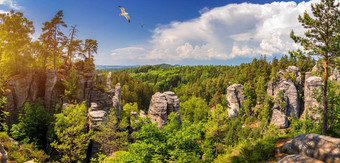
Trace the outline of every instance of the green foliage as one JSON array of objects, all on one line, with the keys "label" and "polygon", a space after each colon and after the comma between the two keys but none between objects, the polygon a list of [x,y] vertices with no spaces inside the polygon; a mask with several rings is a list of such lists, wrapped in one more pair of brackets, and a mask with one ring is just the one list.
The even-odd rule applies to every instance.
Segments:
[{"label": "green foliage", "polygon": [[0,14],[0,30],[1,28],[0,35],[0,80],[6,81],[7,78],[13,75],[21,72],[24,73],[30,71],[28,70],[34,66],[33,54],[30,51],[31,38],[30,35],[34,33],[34,29],[33,22],[28,20],[21,12],[16,12],[12,10],[8,13],[4,13]]},{"label": "green foliage", "polygon": [[51,143],[51,146],[57,150],[62,156],[61,161],[64,162],[70,162],[82,160],[86,158],[86,150],[90,141],[92,133],[91,130],[87,132],[86,129],[88,123],[87,116],[87,108],[84,102],[83,104],[71,105],[67,107],[59,114],[55,114],[54,131],[56,135],[57,139]]},{"label": "green foliage", "polygon": [[78,83],[78,75],[76,70],[72,68],[71,70],[70,68],[69,74],[64,81],[63,84],[65,88],[64,93],[64,97],[70,102],[74,102],[76,99]]},{"label": "green foliage", "polygon": [[338,130],[340,129],[340,83],[336,81],[332,81],[329,83],[328,92],[328,127],[327,127],[330,132],[328,133],[332,136],[340,136],[340,134]]},{"label": "green foliage", "polygon": [[210,110],[208,106],[204,100],[202,98],[193,96],[188,100],[181,104],[180,112],[182,117],[187,120],[193,123],[197,123],[201,121],[202,122],[206,122],[208,117],[209,110]]},{"label": "green foliage", "polygon": [[265,160],[274,156],[275,150],[275,143],[276,139],[257,139],[256,141],[252,140],[248,141],[241,145],[240,150],[240,160],[244,161],[245,162],[254,162],[258,161]]},{"label": "green foliage", "polygon": [[0,132],[0,141],[4,148],[7,152],[8,157],[8,161],[13,162],[24,162],[32,160],[35,160],[35,162],[46,162],[49,157],[43,150],[39,150],[33,143],[29,144],[23,144],[19,145],[19,144],[15,142],[4,132]]},{"label": "green foliage", "polygon": [[46,144],[46,134],[51,117],[51,116],[46,110],[43,105],[43,101],[39,100],[39,101],[33,104],[27,103],[25,103],[21,109],[19,115],[18,122],[17,124],[13,124],[11,130],[11,134],[14,139],[23,143],[25,142],[28,143],[34,142],[33,143],[42,145]]},{"label": "green foliage", "polygon": [[128,123],[126,122],[126,118],[122,121],[118,122],[115,112],[115,110],[113,107],[110,111],[108,116],[106,116],[102,123],[99,125],[98,129],[99,130],[94,133],[94,138],[93,136],[94,141],[100,143],[98,144],[102,144],[101,147],[101,153],[107,156],[110,156],[113,152],[127,149],[129,135],[128,134],[128,130],[126,130]]}]

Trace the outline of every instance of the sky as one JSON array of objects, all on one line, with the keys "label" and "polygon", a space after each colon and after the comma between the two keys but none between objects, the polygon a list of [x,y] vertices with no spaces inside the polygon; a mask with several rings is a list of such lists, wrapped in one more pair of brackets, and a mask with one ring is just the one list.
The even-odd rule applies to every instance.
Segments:
[{"label": "sky", "polygon": [[[291,50],[299,48],[289,36],[291,29],[298,35],[303,35],[304,30],[296,18],[306,11],[310,13],[310,5],[320,0],[302,1],[245,0],[241,0],[0,0],[0,14],[12,10],[23,12],[25,17],[34,22],[35,34],[31,37],[36,40],[42,32],[41,28],[43,23],[51,20],[60,9],[65,13],[63,19],[69,27],[77,24],[77,38],[82,40],[89,39],[94,39],[98,41],[98,52],[95,56],[95,65],[143,65],[148,64],[152,65],[164,63],[186,65],[235,65],[246,62],[250,62],[253,58],[258,58],[265,55],[269,60],[274,57],[280,58]],[[131,24],[123,17],[119,16],[120,12],[119,5],[125,8],[131,19]],[[64,33],[68,36],[69,28],[63,28]],[[142,28],[141,24],[145,24]]]}]

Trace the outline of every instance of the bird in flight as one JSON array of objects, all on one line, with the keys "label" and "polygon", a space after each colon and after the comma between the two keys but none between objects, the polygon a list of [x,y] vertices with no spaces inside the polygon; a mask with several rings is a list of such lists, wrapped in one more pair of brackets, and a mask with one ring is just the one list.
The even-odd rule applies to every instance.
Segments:
[{"label": "bird in flight", "polygon": [[125,17],[128,21],[130,24],[130,18],[128,14],[122,6],[118,6],[121,10],[122,14],[121,12],[120,16],[125,16]]},{"label": "bird in flight", "polygon": [[140,22],[139,25],[140,23],[141,27],[145,27],[143,26],[147,25]]}]

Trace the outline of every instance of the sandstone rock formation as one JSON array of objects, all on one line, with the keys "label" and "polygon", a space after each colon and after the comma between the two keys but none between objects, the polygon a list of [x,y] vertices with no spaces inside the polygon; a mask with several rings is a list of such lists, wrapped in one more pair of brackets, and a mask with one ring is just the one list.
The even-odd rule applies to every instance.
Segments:
[{"label": "sandstone rock formation", "polygon": [[0,146],[0,162],[3,163],[7,163],[7,159],[8,159],[7,153],[1,143]]},{"label": "sandstone rock formation", "polygon": [[289,155],[287,156],[282,159],[277,162],[279,163],[324,163],[324,162],[310,157],[302,155]]},{"label": "sandstone rock formation", "polygon": [[45,92],[44,100],[45,104],[45,108],[49,111],[51,111],[52,105],[52,100],[57,97],[54,97],[55,93],[53,92],[54,90],[54,88],[58,80],[58,76],[56,71],[54,70],[49,70],[48,74],[46,75]]},{"label": "sandstone rock formation", "polygon": [[113,95],[112,99],[113,106],[116,110],[117,115],[120,111],[121,99],[121,88],[120,83],[117,83],[115,87],[114,93],[114,97]]},{"label": "sandstone rock formation", "polygon": [[287,116],[282,112],[277,108],[279,107],[274,107],[271,119],[271,123],[275,125],[276,126],[277,126],[282,129],[285,128],[289,127],[287,126],[289,125]]},{"label": "sandstone rock formation", "polygon": [[340,82],[340,76],[339,72],[337,68],[334,68],[334,69],[331,76],[328,78],[333,81],[337,81]]},{"label": "sandstone rock formation", "polygon": [[[282,91],[283,95],[283,99],[286,104],[287,104],[285,108],[280,108],[280,106],[281,105],[275,104],[273,109],[276,110],[271,119],[271,123],[280,127],[281,128],[285,127],[284,128],[288,127],[288,124],[285,119],[283,115],[278,113],[277,111],[282,111],[286,117],[295,116],[296,118],[299,117],[300,113],[300,98],[298,94],[298,89],[302,94],[302,85],[301,74],[298,68],[294,66],[289,66],[287,70],[285,71],[281,70],[278,72],[276,77],[271,80],[268,84],[267,92],[270,96],[274,96],[275,101],[276,100],[280,100],[278,96],[278,93]],[[293,83],[293,81],[291,77],[295,78],[296,83]],[[286,73],[289,73],[288,78],[286,74]],[[278,118],[280,119],[275,119]]]},{"label": "sandstone rock formation", "polygon": [[244,99],[243,92],[243,86],[240,84],[233,84],[227,88],[227,93],[226,97],[229,103],[228,113],[228,117],[236,117],[238,114],[239,109],[242,107],[242,103]]},{"label": "sandstone rock formation", "polygon": [[178,119],[180,123],[181,121],[181,117],[179,111],[180,106],[178,98],[175,94],[176,93],[168,91],[163,93],[158,92],[153,95],[151,100],[148,112],[148,115],[152,123],[156,122],[158,124],[158,128],[159,127],[165,126],[168,118],[168,116],[171,112],[175,112],[178,116]]},{"label": "sandstone rock formation", "polygon": [[41,77],[37,74],[29,73],[31,74],[23,75],[16,75],[8,79],[7,85],[4,87],[8,88],[5,91],[5,96],[7,100],[6,102],[7,102],[5,106],[5,110],[9,112],[10,114],[8,121],[10,123],[16,120],[20,109],[26,101],[35,101],[42,94],[41,92],[41,88],[39,88],[39,84],[42,82]]},{"label": "sandstone rock formation", "polygon": [[288,142],[284,145],[284,148],[286,148],[288,154],[298,154],[307,156],[319,160],[329,163],[331,163],[340,162],[340,139],[322,135],[312,134],[299,134],[292,140]]},{"label": "sandstone rock formation", "polygon": [[320,118],[321,116],[321,109],[322,105],[317,101],[313,95],[314,94],[316,93],[316,95],[320,93],[321,93],[322,84],[322,80],[321,77],[312,76],[307,78],[306,77],[305,84],[304,96],[305,101],[305,105],[304,106],[305,110],[302,117],[303,119],[307,111],[308,113],[308,117],[314,119],[312,120],[316,120]]}]

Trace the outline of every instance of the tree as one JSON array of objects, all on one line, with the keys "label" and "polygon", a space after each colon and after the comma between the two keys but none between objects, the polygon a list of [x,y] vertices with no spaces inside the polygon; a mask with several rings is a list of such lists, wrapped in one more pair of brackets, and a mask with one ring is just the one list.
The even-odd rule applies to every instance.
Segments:
[{"label": "tree", "polygon": [[88,54],[88,58],[91,58],[91,53],[97,53],[97,51],[98,45],[96,40],[88,39],[85,40],[85,45],[84,52],[87,52]]},{"label": "tree", "polygon": [[64,109],[61,113],[55,115],[56,119],[54,125],[54,131],[57,139],[51,143],[51,146],[57,150],[62,156],[61,161],[70,163],[76,161],[82,160],[86,158],[86,150],[92,136],[92,132],[91,130],[87,132],[86,131],[87,126],[88,122],[87,117],[87,108],[85,103],[74,105],[70,105]]},{"label": "tree", "polygon": [[69,36],[70,34],[70,40],[67,46],[68,50],[67,52],[67,56],[65,58],[65,66],[67,63],[67,61],[72,62],[72,59],[74,55],[74,53],[79,52],[82,50],[82,40],[77,40],[79,39],[74,40],[77,35],[76,35],[78,31],[76,28],[76,25],[72,26],[71,27],[70,32]]},{"label": "tree", "polygon": [[49,114],[44,107],[43,103],[44,102],[40,100],[34,104],[26,103],[23,106],[20,111],[18,121],[20,122],[12,125],[11,132],[12,137],[16,140],[22,142],[33,142],[37,144],[40,144],[45,145],[46,143],[46,134],[50,120],[50,116]]},{"label": "tree", "polygon": [[340,19],[339,2],[332,0],[321,0],[321,2],[316,4],[311,4],[312,13],[314,17],[312,17],[305,11],[303,15],[298,17],[299,22],[301,23],[303,27],[307,29],[305,33],[305,37],[295,36],[293,29],[290,35],[293,40],[303,46],[304,50],[311,55],[318,55],[323,57],[324,66],[325,72],[324,76],[323,99],[323,119],[322,134],[326,135],[327,129],[327,94],[328,72],[328,65],[329,61],[340,55],[339,50]]},{"label": "tree", "polygon": [[0,73],[2,76],[3,80],[12,75],[20,73],[25,73],[29,67],[33,60],[31,53],[29,53],[29,49],[31,41],[30,35],[34,33],[34,29],[33,22],[24,17],[23,13],[12,10],[8,13],[0,14]]},{"label": "tree", "polygon": [[112,154],[113,152],[127,149],[128,141],[128,130],[124,130],[127,128],[128,124],[124,118],[124,120],[119,122],[115,113],[115,109],[113,108],[112,107],[109,114],[99,126],[97,131],[94,136],[94,141],[98,142],[101,146],[101,152],[106,155],[108,156]]},{"label": "tree", "polygon": [[60,25],[62,27],[67,27],[67,26],[62,19],[63,17],[63,11],[61,10],[57,12],[57,13],[51,21],[43,23],[44,27],[42,29],[43,33],[44,32],[40,37],[40,39],[43,43],[45,47],[49,51],[53,52],[53,66],[55,70],[56,68],[56,59],[59,58],[60,54],[62,53],[63,47],[66,43],[67,38],[64,35],[61,31],[60,29]]}]

